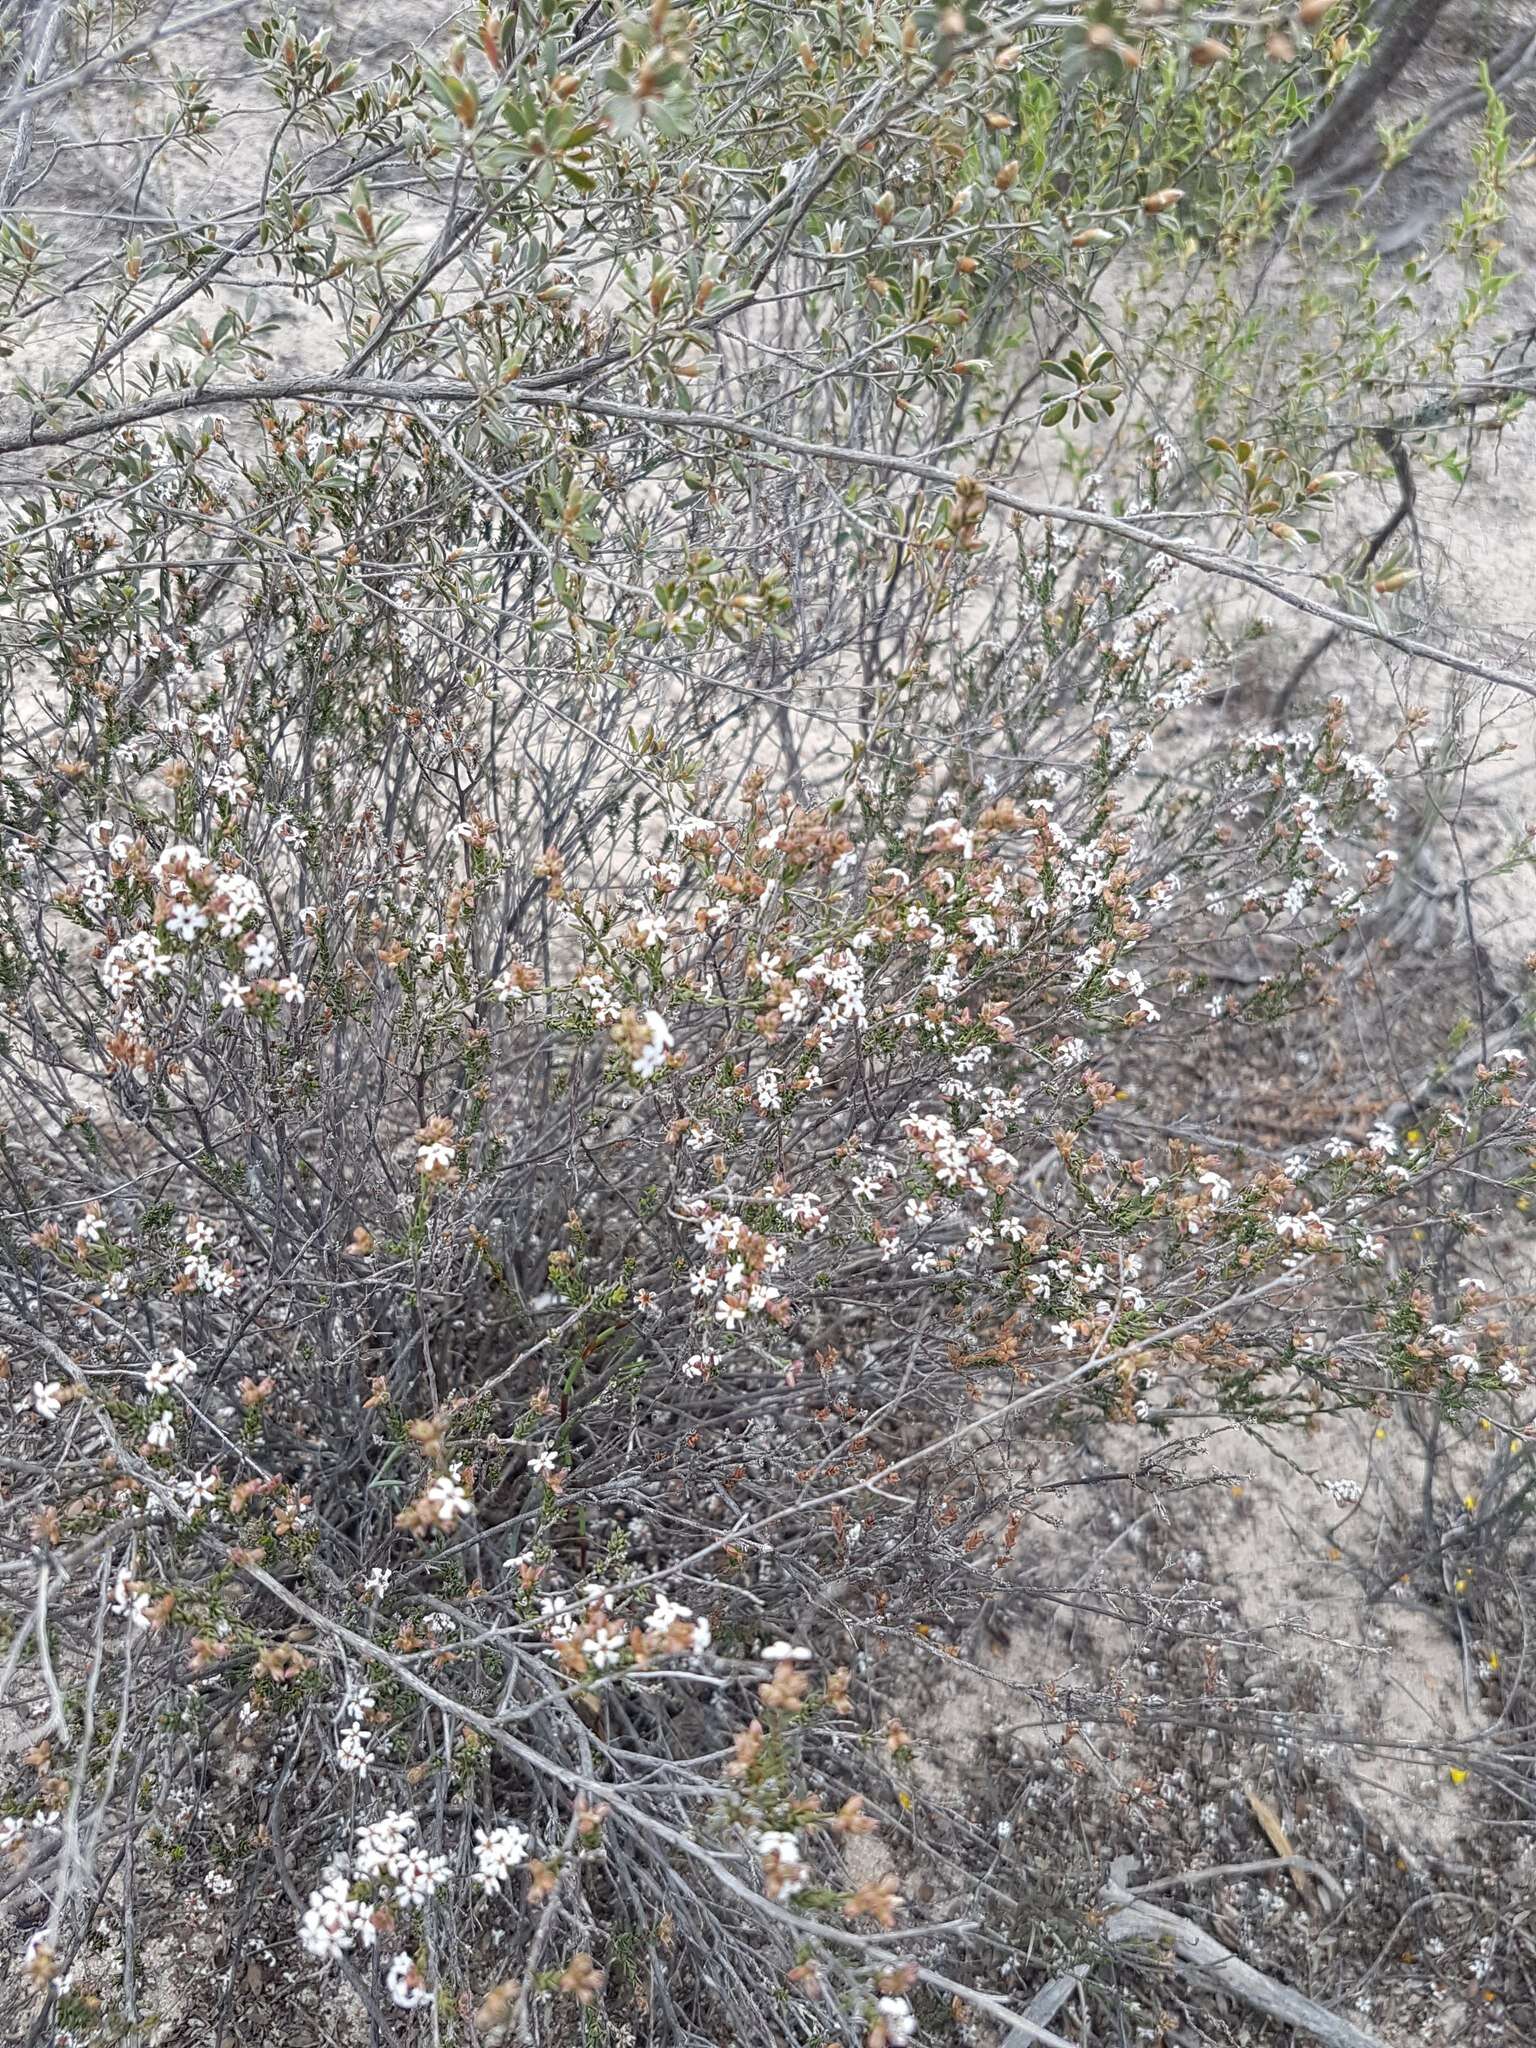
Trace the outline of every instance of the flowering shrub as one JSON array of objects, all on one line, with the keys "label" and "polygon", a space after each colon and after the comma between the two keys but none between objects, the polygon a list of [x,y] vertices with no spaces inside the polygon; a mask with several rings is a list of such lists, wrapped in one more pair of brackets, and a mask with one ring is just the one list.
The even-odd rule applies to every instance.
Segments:
[{"label": "flowering shrub", "polygon": [[[262,198],[201,248],[126,239],[77,364],[15,374],[35,476],[8,501],[0,577],[6,644],[3,1029],[8,1490],[27,1527],[8,1659],[46,1723],[0,1826],[46,1908],[26,1966],[61,2033],[133,2015],[133,1959],[104,1987],[93,1920],[127,1841],[369,2004],[387,2040],[429,2007],[442,2038],[735,2040],[771,2010],[776,2039],[902,2044],[964,2005],[1011,2024],[905,1905],[908,1733],[891,1716],[880,1653],[923,1632],[955,1652],[1027,1542],[1040,1447],[1065,1433],[1217,1413],[1279,1425],[1404,1394],[1502,1415],[1527,1368],[1506,1304],[1463,1286],[1456,1247],[1529,1169],[1525,1062],[1506,1024],[1403,1102],[1368,1067],[1278,1145],[1244,1122],[1241,1082],[1359,971],[1403,904],[1401,786],[1423,718],[1357,719],[1339,696],[1282,726],[1210,714],[1225,642],[1199,611],[1214,576],[1291,592],[1253,548],[1333,489],[1313,390],[1274,490],[1176,517],[1178,450],[1141,422],[1111,451],[1120,474],[1031,513],[1007,480],[1041,436],[1115,415],[1110,360],[1016,430],[996,410],[1029,333],[1028,235],[1051,292],[1087,291],[1176,205],[1178,164],[1256,154],[1254,235],[1274,227],[1263,45],[1206,96],[1213,132],[1167,128],[1164,186],[1103,142],[1111,109],[1151,130],[1188,103],[1187,23],[1152,30],[1150,112],[1119,55],[1063,17],[810,12],[800,28],[751,7],[612,23],[553,1],[474,17],[463,39],[368,78],[289,22],[249,30],[250,85],[278,109]],[[7,227],[11,330],[23,350],[49,286],[39,242]],[[288,372],[271,337],[281,297],[334,318],[320,368]],[[212,105],[178,78],[178,149],[211,146]],[[1194,228],[1237,232],[1193,169]],[[1332,61],[1302,52],[1297,94],[1332,89]],[[1079,190],[1045,205],[1076,138]],[[1170,1070],[1194,1060],[1207,1094],[1182,1100]],[[1361,634],[1403,638],[1362,602]]]}]

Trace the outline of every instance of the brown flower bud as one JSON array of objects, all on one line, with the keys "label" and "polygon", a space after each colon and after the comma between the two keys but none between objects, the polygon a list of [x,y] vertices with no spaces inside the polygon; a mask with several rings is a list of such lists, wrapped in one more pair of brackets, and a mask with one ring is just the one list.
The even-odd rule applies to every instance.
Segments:
[{"label": "brown flower bud", "polygon": [[558,1981],[559,1990],[576,1998],[579,2004],[586,2006],[593,2003],[604,1986],[606,1976],[595,1964],[590,1954],[582,1950],[571,1957]]}]

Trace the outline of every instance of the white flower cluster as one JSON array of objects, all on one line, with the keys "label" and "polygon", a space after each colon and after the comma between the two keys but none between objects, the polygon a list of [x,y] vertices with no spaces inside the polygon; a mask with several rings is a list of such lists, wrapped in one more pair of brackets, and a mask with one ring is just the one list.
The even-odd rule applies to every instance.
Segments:
[{"label": "white flower cluster", "polygon": [[431,1177],[448,1172],[455,1166],[456,1148],[451,1138],[433,1137],[418,1144],[416,1165],[418,1174],[425,1177]]},{"label": "white flower cluster", "polygon": [[876,2011],[887,2042],[894,2048],[911,2041],[916,2034],[917,2022],[910,2003],[900,1996],[882,1996],[877,2000]]},{"label": "white flower cluster", "polygon": [[154,1361],[145,1373],[145,1388],[151,1394],[162,1394],[186,1384],[196,1373],[196,1364],[182,1351],[173,1344],[167,1357]]},{"label": "white flower cluster", "polygon": [[[631,1623],[615,1613],[616,1593],[594,1581],[576,1590],[540,1594],[539,1603],[541,1627],[554,1655],[559,1656],[563,1646],[575,1646],[591,1668],[599,1672],[617,1669],[631,1647]],[[645,1656],[664,1654],[701,1655],[713,1638],[708,1618],[696,1618],[692,1610],[657,1591],[642,1627]]]},{"label": "white flower cluster", "polygon": [[412,1958],[406,1952],[398,1952],[392,1960],[386,1973],[386,1985],[393,2003],[398,2008],[409,2010],[432,2004],[434,1996],[422,1979]]},{"label": "white flower cluster", "polygon": [[299,1939],[306,1952],[324,1961],[333,1961],[359,1944],[370,1949],[377,1937],[372,1908],[367,1901],[353,1897],[350,1878],[344,1869],[330,1872],[310,1894],[309,1903],[299,1922]]},{"label": "white flower cluster", "polygon": [[[238,971],[223,973],[218,987],[221,1012],[251,1010],[256,994],[251,978],[270,976],[281,960],[277,943],[262,927],[266,912],[261,886],[249,875],[223,871],[197,846],[181,842],[165,848],[148,871],[157,891],[156,928],[129,933],[110,948],[100,969],[105,987],[121,1006],[144,985],[168,980],[179,957],[164,944],[167,939],[191,953],[207,938],[239,950]],[[92,869],[78,886],[81,903],[95,916],[105,911],[109,898],[103,878]],[[97,827],[97,835],[113,863],[127,862],[133,845],[106,823]],[[298,1007],[307,999],[303,983],[290,972],[269,983],[282,1004]]]},{"label": "white flower cluster", "polygon": [[690,1607],[674,1602],[659,1590],[655,1593],[652,1610],[645,1622],[646,1634],[654,1638],[673,1637],[681,1633],[686,1639],[686,1645],[692,1654],[700,1654],[709,1647],[712,1637],[711,1626],[707,1618],[695,1618]]},{"label": "white flower cluster", "polygon": [[333,1864],[312,1894],[299,1926],[300,1941],[308,1953],[329,1961],[356,1946],[372,1948],[377,1937],[376,1908],[382,1902],[405,1908],[424,1906],[451,1878],[448,1859],[426,1851],[413,1841],[419,1829],[415,1816],[406,1811],[392,1811],[358,1829],[350,1864],[344,1859]]},{"label": "white flower cluster", "polygon": [[451,1531],[460,1519],[473,1513],[473,1500],[462,1484],[462,1467],[455,1465],[448,1473],[439,1475],[431,1481],[420,1498],[433,1518],[444,1530]]},{"label": "white flower cluster", "polygon": [[729,1331],[741,1328],[749,1316],[770,1313],[783,1294],[768,1278],[784,1266],[789,1253],[781,1243],[755,1234],[738,1214],[714,1214],[701,1202],[692,1211],[697,1224],[696,1239],[707,1255],[707,1263],[690,1271],[689,1291],[697,1302],[714,1301],[713,1318]]},{"label": "white flower cluster", "polygon": [[497,1894],[513,1871],[525,1864],[530,1844],[529,1834],[514,1821],[488,1829],[477,1828],[475,1834],[476,1884],[489,1895]]},{"label": "white flower cluster", "polygon": [[187,1218],[184,1234],[186,1246],[182,1266],[182,1276],[197,1291],[221,1300],[231,1298],[239,1287],[241,1276],[233,1257],[236,1247],[232,1238],[219,1245],[219,1233],[214,1226],[195,1214]]},{"label": "white flower cluster", "polygon": [[986,1195],[1007,1183],[1017,1166],[1017,1158],[1001,1146],[994,1131],[981,1124],[962,1129],[945,1117],[911,1112],[902,1119],[901,1131],[939,1182],[947,1190]]},{"label": "white flower cluster", "polygon": [[[782,1204],[794,1226],[813,1236],[827,1227],[829,1218],[820,1196],[811,1190],[792,1193],[782,1199]],[[765,1192],[765,1199],[776,1199],[770,1190]]]},{"label": "white flower cluster", "polygon": [[[867,1021],[864,968],[856,953],[846,948],[824,951],[795,972],[794,980],[799,986],[777,1006],[785,1024],[816,1023],[827,1042],[847,1025],[863,1026]],[[766,980],[777,963],[765,959],[758,970]]]},{"label": "white flower cluster", "polygon": [[15,1849],[24,1842],[29,1831],[46,1831],[59,1827],[60,1816],[57,1810],[45,1810],[24,1819],[14,1815],[0,1816],[0,1856]]},{"label": "white flower cluster", "polygon": [[631,1061],[636,1080],[646,1082],[663,1070],[674,1047],[674,1038],[666,1021],[656,1010],[646,1010],[643,1019],[645,1038]]},{"label": "white flower cluster", "polygon": [[173,957],[161,946],[157,933],[150,931],[138,931],[130,934],[112,946],[102,962],[101,975],[109,994],[121,1004],[140,984],[164,981],[170,977]]},{"label": "white flower cluster", "polygon": [[791,1900],[811,1883],[812,1873],[802,1854],[797,1834],[786,1830],[763,1829],[756,1832],[752,1843],[761,1859],[770,1896]]},{"label": "white flower cluster", "polygon": [[362,1692],[351,1695],[342,1709],[343,1717],[349,1723],[338,1739],[337,1760],[339,1768],[351,1775],[366,1777],[372,1766],[372,1738],[362,1725],[365,1715],[374,1703],[372,1694]]},{"label": "white flower cluster", "polygon": [[[372,1949],[376,1942],[381,1908],[421,1909],[451,1881],[449,1860],[420,1846],[418,1820],[407,1810],[393,1810],[357,1828],[351,1858],[335,1859],[310,1897],[299,1924],[300,1943],[310,1955],[329,1961],[357,1947]],[[531,1839],[521,1825],[511,1822],[475,1832],[475,1883],[492,1896],[527,1859]],[[394,2003],[407,2008],[428,2004],[431,1998],[409,1956],[401,1952],[392,1963],[386,1976]]]},{"label": "white flower cluster", "polygon": [[115,1577],[112,1601],[114,1612],[138,1629],[147,1630],[153,1626],[150,1611],[152,1604],[149,1593],[130,1577],[130,1567],[124,1564]]}]

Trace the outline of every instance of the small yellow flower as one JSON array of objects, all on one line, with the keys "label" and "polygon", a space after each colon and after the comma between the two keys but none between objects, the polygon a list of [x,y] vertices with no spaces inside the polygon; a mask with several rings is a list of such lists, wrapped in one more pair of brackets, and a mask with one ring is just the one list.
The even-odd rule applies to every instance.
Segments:
[{"label": "small yellow flower", "polygon": [[1466,1770],[1453,1767],[1448,1771],[1451,1783],[1458,1786],[1466,1782],[1468,1774]]}]

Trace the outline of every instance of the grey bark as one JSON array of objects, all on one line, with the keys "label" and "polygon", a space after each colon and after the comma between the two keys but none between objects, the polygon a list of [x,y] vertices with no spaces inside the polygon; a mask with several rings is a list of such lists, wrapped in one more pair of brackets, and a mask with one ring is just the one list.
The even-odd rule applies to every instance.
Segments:
[{"label": "grey bark", "polygon": [[1149,1940],[1170,1953],[1175,1968],[1196,1982],[1222,1991],[1250,2007],[1324,2044],[1324,2048],[1384,2048],[1379,2038],[1360,2029],[1350,2021],[1247,1964],[1195,1923],[1138,1899],[1113,1884],[1100,1897],[1111,1910],[1105,1934],[1112,1944]]},{"label": "grey bark", "polygon": [[[1196,1923],[1150,1903],[1125,1888],[1122,1878],[1131,1858],[1118,1859],[1110,1882],[1103,1887],[1099,1899],[1107,1914],[1102,1936],[1109,1947],[1135,1943],[1154,1944],[1161,1957],[1197,1986],[1220,1992],[1330,2048],[1384,2048],[1380,2040],[1317,2002],[1246,1963]],[[1024,2020],[1047,2026],[1090,1974],[1092,1965],[1084,1962],[1048,1981],[1025,2009]],[[1018,2030],[1005,2037],[1004,2048],[1027,2048],[1028,2036]]]}]

